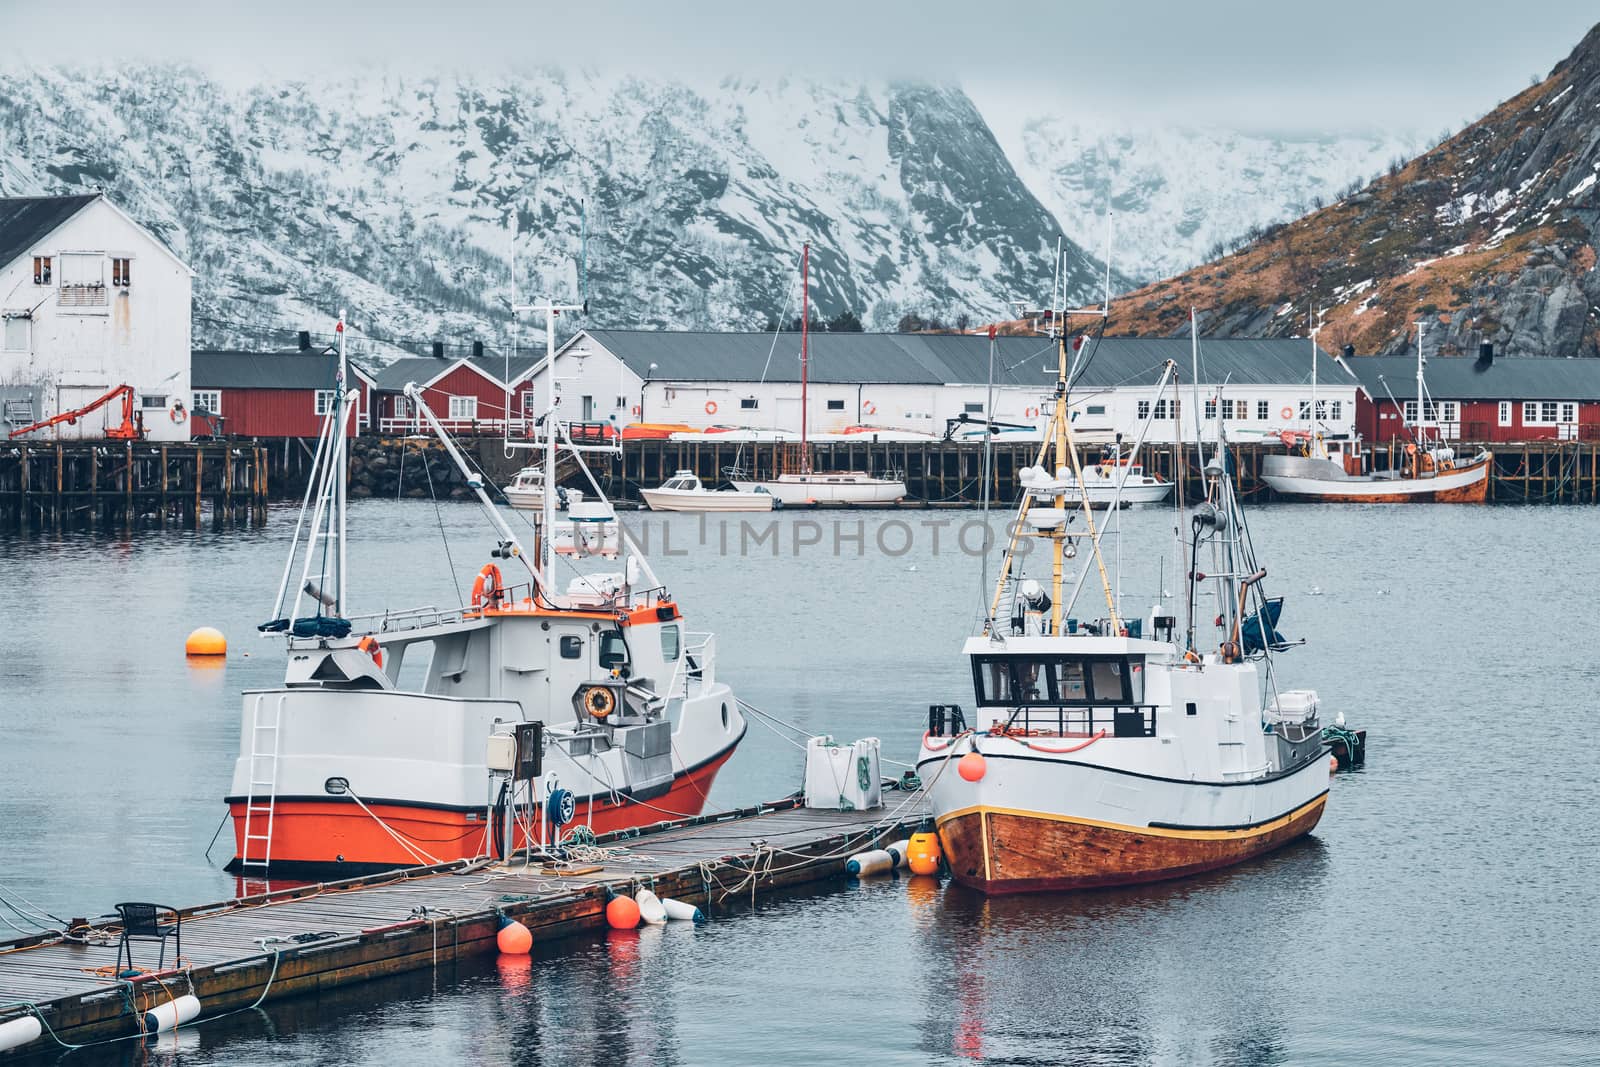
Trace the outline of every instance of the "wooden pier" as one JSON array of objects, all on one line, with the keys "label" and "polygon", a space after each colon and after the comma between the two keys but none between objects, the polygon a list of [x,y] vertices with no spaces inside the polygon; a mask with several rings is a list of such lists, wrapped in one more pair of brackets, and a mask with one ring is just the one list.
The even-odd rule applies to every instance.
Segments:
[{"label": "wooden pier", "polygon": [[[808,810],[793,800],[610,835],[574,856],[564,871],[526,864],[459,863],[289,889],[181,910],[182,960],[165,971],[116,977],[119,931],[111,918],[67,940],[58,936],[0,942],[0,1025],[30,1016],[43,1022],[44,1032],[15,1053],[26,1054],[141,1037],[145,1011],[191,993],[201,1001],[201,1016],[185,1029],[270,1000],[328,990],[364,980],[424,969],[448,977],[459,958],[497,951],[496,937],[503,916],[527,925],[537,942],[604,927],[608,898],[648,887],[661,896],[692,902],[713,916],[753,906],[759,894],[842,876],[846,859],[857,852],[908,836],[927,816],[921,793],[885,792],[886,808],[876,811]],[[154,942],[134,941],[136,963],[149,964],[157,949]]]},{"label": "wooden pier", "polygon": [[174,525],[198,529],[208,520],[215,526],[239,523],[264,524],[270,492],[266,447],[252,442],[196,443],[154,443],[123,441],[17,442],[0,445],[0,529],[17,530],[89,527],[131,530],[136,527]]}]

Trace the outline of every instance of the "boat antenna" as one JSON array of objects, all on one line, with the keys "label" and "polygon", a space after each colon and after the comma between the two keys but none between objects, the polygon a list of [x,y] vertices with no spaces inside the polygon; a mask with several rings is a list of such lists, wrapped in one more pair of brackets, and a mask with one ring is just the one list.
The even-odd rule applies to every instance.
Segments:
[{"label": "boat antenna", "polygon": [[[989,522],[993,460],[995,364],[997,347],[997,325],[992,323],[988,326],[988,384],[985,408],[986,422],[982,460],[981,513],[984,532],[980,594],[980,602],[987,602],[989,586],[988,558],[990,530]],[[993,619],[991,614],[986,620],[986,629],[993,629]]]},{"label": "boat antenna", "polygon": [[1203,447],[1203,410],[1200,383],[1200,351],[1198,338],[1197,309],[1191,305],[1191,347],[1193,408],[1192,418],[1196,425],[1196,444],[1197,470],[1204,471],[1205,459]]}]

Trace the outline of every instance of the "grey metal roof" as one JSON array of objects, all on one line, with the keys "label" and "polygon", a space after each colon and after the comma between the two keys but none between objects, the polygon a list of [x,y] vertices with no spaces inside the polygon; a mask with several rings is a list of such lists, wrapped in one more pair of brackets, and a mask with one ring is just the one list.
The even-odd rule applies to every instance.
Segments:
[{"label": "grey metal roof", "polygon": [[[675,332],[598,329],[588,334],[642,378],[672,381],[798,381],[800,334],[746,333]],[[817,333],[810,337],[810,379],[819,383],[982,384],[988,382],[989,340],[981,334]],[[1311,375],[1310,342],[1303,339],[1201,339],[1201,377],[1206,383],[1273,384],[1308,384]],[[1191,347],[1187,339],[1106,338],[1086,343],[1079,357],[1078,387],[1103,388],[1124,384],[1155,383],[1166,360],[1177,361],[1183,380],[1190,379]],[[1001,336],[996,343],[995,380],[1000,384],[1045,386],[1054,380],[1055,342],[1044,336]],[[1353,378],[1327,353],[1319,350],[1318,376],[1322,382],[1353,384]]]},{"label": "grey metal roof", "polygon": [[[461,364],[469,364],[485,374],[494,382],[503,385],[507,367],[506,355],[486,351],[482,357],[403,357],[387,365],[376,373],[376,388],[385,392],[401,392],[409,382],[426,383]],[[511,383],[520,382],[541,359],[538,355],[520,354],[510,360]]]},{"label": "grey metal roof", "polygon": [[26,253],[40,239],[64,223],[79,211],[99,198],[100,194],[66,196],[0,198],[0,267],[7,265],[17,257]]},{"label": "grey metal roof", "polygon": [[[1428,391],[1437,400],[1600,400],[1600,359],[1552,357],[1498,356],[1488,363],[1480,363],[1475,356],[1429,356],[1425,367]],[[1351,358],[1348,362],[1370,396],[1379,401],[1392,395],[1400,401],[1417,398],[1415,356],[1368,356]]]},{"label": "grey metal roof", "polygon": [[[198,389],[217,389],[224,388],[329,389],[334,387],[338,364],[337,354],[331,351],[302,351],[298,349],[266,353],[235,351],[195,351],[191,353],[191,387]],[[355,374],[369,377],[364,370],[352,364]]]}]

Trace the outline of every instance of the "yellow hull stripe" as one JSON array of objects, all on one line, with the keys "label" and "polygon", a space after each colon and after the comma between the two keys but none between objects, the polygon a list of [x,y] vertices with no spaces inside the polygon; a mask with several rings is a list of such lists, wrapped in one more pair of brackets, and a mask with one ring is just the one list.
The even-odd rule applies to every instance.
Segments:
[{"label": "yellow hull stripe", "polygon": [[936,818],[937,825],[943,827],[947,822],[976,813],[984,819],[985,848],[987,848],[987,816],[995,814],[1002,814],[1016,817],[1074,824],[1141,835],[1196,840],[1228,840],[1259,836],[1280,829],[1325,804],[1327,795],[1323,793],[1304,805],[1285,815],[1266,823],[1240,830],[1195,830],[1133,825],[990,805],[976,805],[952,811]]}]

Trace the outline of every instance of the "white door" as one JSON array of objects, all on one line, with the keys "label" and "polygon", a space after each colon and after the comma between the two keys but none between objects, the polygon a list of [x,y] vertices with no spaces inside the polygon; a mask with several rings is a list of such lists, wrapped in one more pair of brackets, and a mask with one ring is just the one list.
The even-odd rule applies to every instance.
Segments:
[{"label": "white door", "polygon": [[[122,400],[118,398],[81,418],[73,425],[62,423],[55,426],[53,436],[57,439],[80,439],[104,437],[106,429],[112,425],[120,425]],[[56,415],[87,406],[110,389],[110,385],[90,386],[58,386]]]}]

